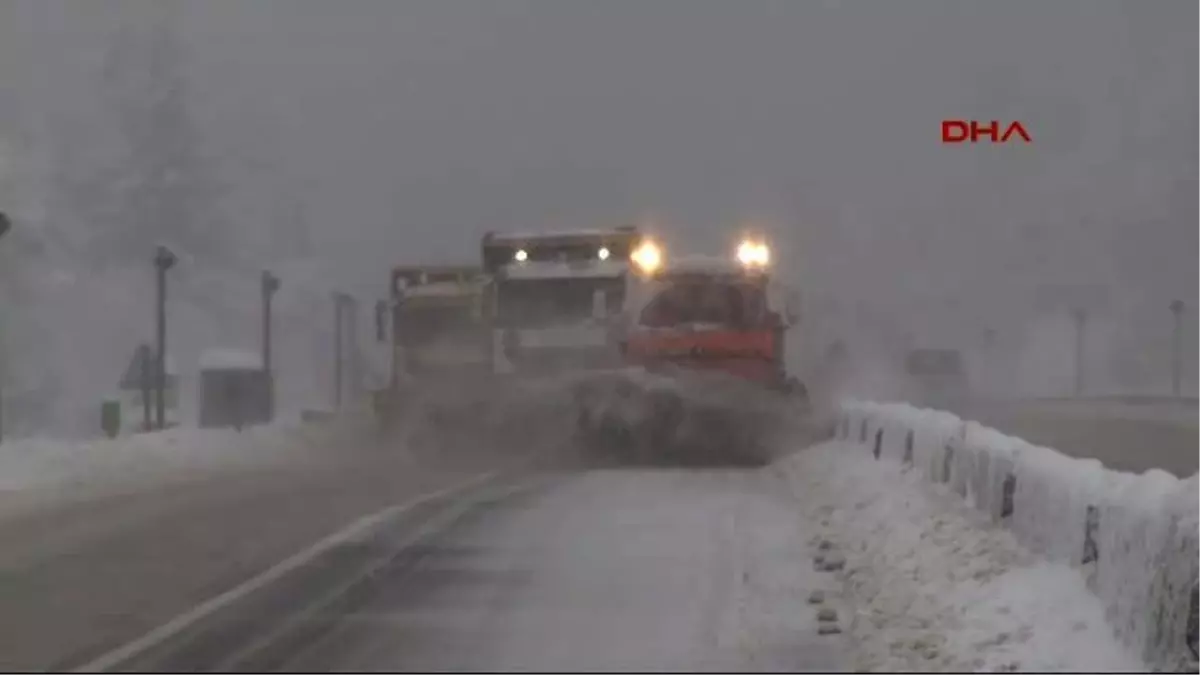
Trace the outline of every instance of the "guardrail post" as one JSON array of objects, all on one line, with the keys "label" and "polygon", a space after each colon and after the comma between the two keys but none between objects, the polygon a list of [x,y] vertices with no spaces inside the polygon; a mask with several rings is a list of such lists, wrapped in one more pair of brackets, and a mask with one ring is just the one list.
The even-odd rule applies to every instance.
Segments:
[{"label": "guardrail post", "polygon": [[940,482],[946,483],[950,483],[951,469],[953,460],[954,450],[953,446],[948,441],[944,446],[944,450],[942,466],[942,472],[940,478]]},{"label": "guardrail post", "polygon": [[1081,563],[1086,564],[1094,562],[1098,560],[1098,546],[1097,542],[1099,523],[1099,512],[1097,507],[1093,505],[1088,505],[1086,512],[1083,551]]},{"label": "guardrail post", "polygon": [[1000,512],[1000,518],[1003,520],[1011,517],[1014,510],[1014,499],[1016,483],[1016,475],[1010,472],[1006,474],[1002,486],[1002,500]]},{"label": "guardrail post", "polygon": [[1193,660],[1200,658],[1200,649],[1198,649],[1198,640],[1200,640],[1200,587],[1194,584],[1191,591],[1191,596],[1189,610],[1186,625],[1186,644],[1192,656]]},{"label": "guardrail post", "polygon": [[881,448],[883,431],[882,427],[876,431],[873,451],[873,455],[876,460],[879,460],[881,455]]}]

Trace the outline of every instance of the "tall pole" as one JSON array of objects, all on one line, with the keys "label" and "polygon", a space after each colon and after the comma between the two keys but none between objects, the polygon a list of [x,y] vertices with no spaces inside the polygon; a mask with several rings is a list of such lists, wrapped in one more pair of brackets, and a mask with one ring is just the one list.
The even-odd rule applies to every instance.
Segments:
[{"label": "tall pole", "polygon": [[348,348],[347,388],[352,400],[357,400],[361,383],[360,360],[360,355],[358,340],[358,308],[356,299],[347,295],[346,299],[348,318],[346,324],[346,333],[345,338]]},{"label": "tall pole", "polygon": [[157,291],[156,314],[156,340],[157,350],[155,362],[156,416],[156,427],[159,431],[165,428],[165,395],[167,375],[166,370],[166,273],[175,263],[177,259],[171,251],[163,246],[159,246],[154,259],[156,271]]},{"label": "tall pole", "polygon": [[1085,347],[1084,340],[1087,317],[1086,311],[1082,309],[1076,309],[1073,313],[1075,328],[1074,367],[1074,396],[1082,397],[1084,389],[1084,355]]},{"label": "tall pole", "polygon": [[343,338],[342,334],[343,328],[343,308],[345,293],[335,292],[333,296],[334,304],[334,338],[333,355],[334,403],[335,409],[340,409],[342,401],[343,375],[342,370]]},{"label": "tall pole", "polygon": [[1177,398],[1181,396],[1182,356],[1182,349],[1183,315],[1185,308],[1184,302],[1180,300],[1175,300],[1169,305],[1173,316],[1172,355],[1172,395]]},{"label": "tall pole", "polygon": [[[11,222],[8,216],[2,211],[0,211],[0,239],[11,229]],[[3,373],[0,371],[0,440],[3,440]]]},{"label": "tall pole", "polygon": [[273,295],[279,290],[280,280],[270,272],[263,270],[261,280],[262,304],[262,367],[265,379],[266,413],[269,420],[274,418],[274,384],[272,366],[272,303]]},{"label": "tall pole", "polygon": [[143,431],[150,431],[153,427],[153,416],[152,401],[154,388],[153,365],[155,361],[151,356],[152,352],[150,345],[142,343],[139,347],[138,355],[140,371],[140,387],[143,404]]}]

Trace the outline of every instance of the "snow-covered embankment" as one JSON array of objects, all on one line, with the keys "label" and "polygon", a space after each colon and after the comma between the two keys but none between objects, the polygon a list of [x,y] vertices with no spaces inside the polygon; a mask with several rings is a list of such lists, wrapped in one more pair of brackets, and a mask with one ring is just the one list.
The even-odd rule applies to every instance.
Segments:
[{"label": "snow-covered embankment", "polygon": [[[855,453],[853,458],[839,457],[827,480],[843,482],[847,497],[857,490],[869,507],[890,500],[870,545],[894,573],[925,575],[920,559],[896,559],[908,536],[914,557],[925,547],[948,547],[959,554],[976,546],[987,548],[962,559],[964,566],[995,558],[996,546],[1007,552],[1006,536],[1016,544],[1011,557],[1027,550],[1041,560],[1040,566],[1021,563],[993,580],[991,571],[978,570],[980,577],[956,590],[931,578],[913,600],[946,604],[945,593],[977,593],[958,619],[970,623],[983,608],[1004,600],[1003,587],[1029,600],[1029,610],[1066,618],[1082,610],[1083,600],[1070,607],[1062,596],[1073,583],[1089,590],[1107,622],[1107,627],[1134,656],[1157,668],[1194,668],[1195,661],[1199,477],[1181,480],[1158,470],[1138,475],[1110,471],[1095,460],[1074,459],[943,412],[916,409],[908,405],[855,402],[844,405],[834,441],[803,461],[819,464],[822,453]],[[959,528],[937,521],[907,532],[902,515],[913,512],[915,502],[933,498],[962,502],[961,512],[971,525]],[[1055,638],[1049,646],[1061,650],[1092,628],[1080,623]],[[911,486],[892,496],[870,494],[870,487]],[[1027,626],[1041,626],[1039,616],[1016,617]],[[861,517],[847,526],[862,529],[872,519]],[[936,490],[919,490],[918,482],[934,483]],[[990,584],[1001,594],[977,594]],[[1082,663],[1065,664],[1061,667],[1090,667]],[[846,475],[847,462],[858,468]],[[1022,609],[1006,604],[1015,615]],[[1095,657],[1099,646],[1087,650]],[[1073,573],[1061,578],[1064,568]]]}]

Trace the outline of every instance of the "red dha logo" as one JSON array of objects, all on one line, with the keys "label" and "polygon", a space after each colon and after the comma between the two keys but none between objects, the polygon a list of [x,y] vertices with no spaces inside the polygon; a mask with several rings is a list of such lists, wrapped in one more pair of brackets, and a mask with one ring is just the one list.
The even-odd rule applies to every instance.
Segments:
[{"label": "red dha logo", "polygon": [[989,138],[991,143],[1007,143],[1014,135],[1019,136],[1026,144],[1031,143],[1031,137],[1019,121],[1011,122],[1004,131],[1000,134],[1000,122],[993,120],[985,124],[981,124],[974,120],[942,120],[942,143],[961,143],[968,140],[972,143],[978,142],[981,136]]}]

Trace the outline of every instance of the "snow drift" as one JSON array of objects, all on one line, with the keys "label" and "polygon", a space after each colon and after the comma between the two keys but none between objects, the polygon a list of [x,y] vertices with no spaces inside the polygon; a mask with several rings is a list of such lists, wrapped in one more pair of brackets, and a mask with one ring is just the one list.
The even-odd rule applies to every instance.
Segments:
[{"label": "snow drift", "polygon": [[1198,552],[1200,477],[1181,480],[1159,470],[1136,475],[1107,470],[1099,461],[1072,458],[939,411],[923,410],[900,404],[882,404],[853,401],[843,405],[837,436],[853,443],[869,457],[900,462],[928,480],[944,486],[994,522],[1006,526],[1025,547],[1051,561],[1075,566],[1103,605],[1109,622],[1121,641],[1137,650],[1148,663],[1165,668],[1190,667],[1196,660],[1195,624]]},{"label": "snow drift", "polygon": [[1005,529],[981,526],[984,517],[959,500],[948,489],[930,490],[919,473],[896,462],[878,462],[854,442],[830,441],[801,452],[774,466],[786,477],[804,511],[802,521],[816,527],[809,554],[842,559],[840,590],[830,591],[846,610],[856,660],[852,669],[859,672],[1053,672],[1058,671],[1139,672],[1146,668],[1136,656],[1112,639],[1101,601],[1089,592],[1084,581],[1069,565],[1038,558]]}]

